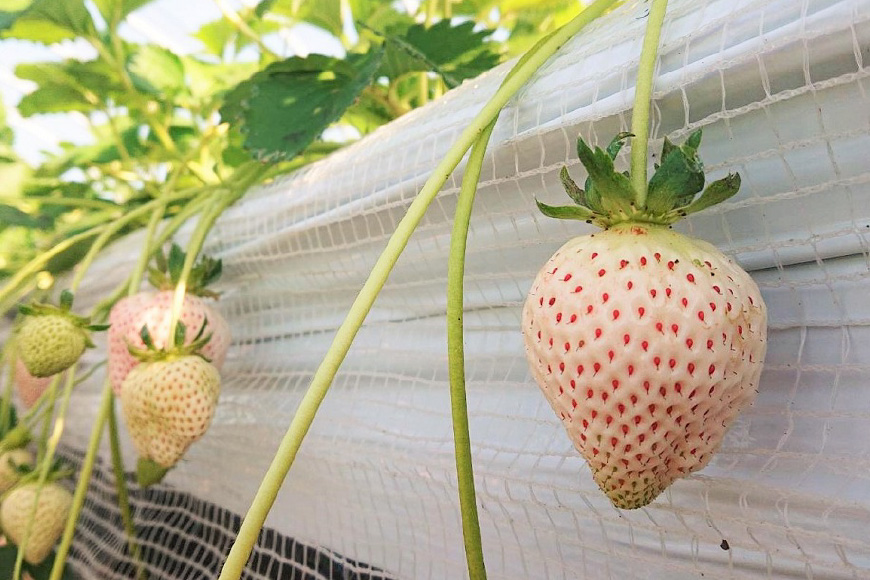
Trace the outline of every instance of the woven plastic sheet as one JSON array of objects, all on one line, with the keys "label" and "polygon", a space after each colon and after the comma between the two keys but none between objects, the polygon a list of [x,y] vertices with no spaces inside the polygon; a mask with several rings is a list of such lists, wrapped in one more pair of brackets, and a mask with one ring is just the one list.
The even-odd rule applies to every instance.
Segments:
[{"label": "woven plastic sheet", "polygon": [[[705,129],[701,152],[713,179],[738,170],[745,184],[738,196],[677,226],[733,254],[755,277],[770,308],[769,356],[757,403],[738,420],[707,469],[678,482],[652,505],[629,513],[613,509],[600,491],[527,372],[520,332],[520,306],[537,270],[561,243],[591,227],[545,219],[535,208],[534,197],[553,204],[564,200],[557,175],[564,164],[578,180],[584,175],[573,151],[577,134],[601,145],[628,126],[647,4],[630,1],[570,41],[501,115],[485,165],[469,237],[465,319],[471,432],[485,553],[490,579],[665,578],[870,578],[870,300],[870,97],[870,0],[671,0],[655,90],[653,152],[665,135],[680,141],[697,128]],[[424,179],[500,82],[508,68],[501,67],[297,174],[252,192],[218,221],[206,251],[225,260],[220,308],[234,332],[219,410],[209,433],[168,477],[166,483],[237,514],[244,513],[309,381],[374,261]],[[266,524],[311,546],[321,546],[404,579],[465,578],[448,397],[445,319],[446,254],[461,171],[451,178],[414,235],[343,365]],[[135,237],[117,245],[97,264],[79,294],[80,303],[94,302],[121,280],[139,250]],[[100,379],[96,378],[75,392],[65,442],[83,449],[99,402]],[[76,569],[86,577],[112,578],[112,572],[88,568],[89,520],[83,520],[75,554]],[[102,505],[92,496],[86,509]]]}]

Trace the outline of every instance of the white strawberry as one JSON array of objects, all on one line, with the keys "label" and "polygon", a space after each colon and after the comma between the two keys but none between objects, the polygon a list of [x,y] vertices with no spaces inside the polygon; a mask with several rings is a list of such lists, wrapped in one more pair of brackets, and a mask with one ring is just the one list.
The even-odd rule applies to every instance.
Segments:
[{"label": "white strawberry", "polygon": [[47,483],[38,494],[38,504],[37,499],[38,482],[31,482],[23,485],[9,492],[0,506],[0,524],[4,533],[9,540],[19,546],[24,540],[34,505],[37,505],[32,528],[24,548],[24,559],[29,563],[36,565],[45,559],[62,533],[72,504],[72,494],[55,482]]},{"label": "white strawberry", "polygon": [[20,358],[16,358],[14,372],[14,383],[18,397],[24,407],[29,409],[39,399],[48,387],[53,379],[53,376],[45,377],[34,377],[27,369],[23,362]]},{"label": "white strawberry", "polygon": [[[129,372],[139,361],[129,351],[129,346],[139,350],[145,346],[140,337],[143,326],[147,328],[156,349],[162,349],[171,345],[175,341],[169,334],[174,291],[186,256],[177,245],[173,245],[167,257],[160,253],[156,255],[156,266],[149,271],[149,281],[159,292],[142,292],[120,300],[111,310],[109,319],[110,325],[108,336],[108,374],[115,393],[120,394],[121,385]],[[190,343],[195,335],[201,332],[206,322],[208,327],[203,330],[212,337],[203,347],[201,354],[210,360],[218,370],[222,368],[231,339],[231,331],[223,316],[205,301],[204,297],[216,298],[217,294],[208,290],[206,286],[217,279],[221,272],[221,262],[203,256],[192,270],[187,280],[186,291],[179,319],[187,328],[186,343]]]},{"label": "white strawberry", "polygon": [[534,282],[523,310],[523,332],[531,371],[575,445],[589,464],[595,480],[617,508],[632,509],[649,504],[675,480],[706,466],[737,414],[754,401],[766,348],[766,310],[756,284],[741,268],[711,245],[668,230],[669,223],[732,196],[739,186],[739,177],[733,175],[710,185],[696,201],[695,195],[703,186],[702,165],[695,155],[701,134],[695,134],[680,148],[666,142],[662,167],[651,180],[647,205],[639,210],[626,190],[627,178],[613,170],[612,162],[625,136],[618,137],[606,152],[577,143],[580,156],[590,175],[584,192],[563,171],[563,182],[578,206],[555,208],[538,203],[546,215],[591,220],[605,227],[605,231],[576,238],[564,245],[544,266]]},{"label": "white strawberry", "polygon": [[169,354],[166,359],[141,363],[131,370],[123,382],[120,396],[124,418],[131,438],[140,456],[140,483],[147,485],[142,476],[143,462],[162,469],[163,473],[177,463],[191,445],[203,436],[209,427],[215,411],[220,391],[220,375],[213,365],[199,356]]},{"label": "white strawberry", "polygon": [[[129,351],[130,346],[141,349],[145,346],[140,337],[141,329],[146,325],[157,349],[161,349],[171,344],[169,330],[174,292],[168,290],[155,293],[141,293],[123,299],[116,304],[110,313],[108,339],[108,373],[116,394],[120,394],[121,385],[127,375],[139,362]],[[211,334],[211,339],[203,346],[202,354],[211,360],[218,371],[222,368],[231,339],[230,328],[223,316],[198,296],[187,294],[182,305],[180,320],[187,328],[186,342],[190,343],[203,326],[207,324],[205,332]]]}]

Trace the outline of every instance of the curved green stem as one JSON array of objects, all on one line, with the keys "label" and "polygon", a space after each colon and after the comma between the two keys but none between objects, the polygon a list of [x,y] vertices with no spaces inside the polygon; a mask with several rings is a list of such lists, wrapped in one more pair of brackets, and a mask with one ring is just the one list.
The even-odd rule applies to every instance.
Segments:
[{"label": "curved green stem", "polygon": [[648,147],[651,101],[655,68],[662,29],[667,6],[667,0],[652,0],[638,70],[635,100],[632,115],[632,124],[631,131],[634,135],[632,141],[630,161],[630,178],[636,194],[635,205],[639,208],[645,208],[648,190],[647,172],[648,162]]},{"label": "curved green stem", "polygon": [[430,204],[467,151],[513,96],[550,57],[577,32],[615,4],[617,0],[597,0],[577,17],[536,46],[520,60],[493,97],[463,132],[457,141],[434,170],[398,225],[343,322],[300,404],[246,515],[218,580],[238,580],[276,497],[322,402],[355,337],[391,271]]},{"label": "curved green stem", "polygon": [[486,580],[486,575],[476,499],[467,407],[465,378],[464,337],[463,313],[464,309],[464,283],[465,259],[469,224],[485,152],[495,125],[495,119],[480,136],[471,151],[464,175],[454,218],[448,266],[447,297],[447,330],[450,388],[456,464],[465,548],[470,580]]},{"label": "curved green stem", "polygon": [[254,172],[245,173],[245,177],[235,182],[228,195],[212,207],[205,209],[188,243],[185,261],[174,293],[168,337],[173,337],[180,317],[186,291],[186,283],[197,257],[203,246],[207,236],[216,221],[226,209],[244,195],[248,188],[255,183],[266,170],[264,166],[254,166]]}]

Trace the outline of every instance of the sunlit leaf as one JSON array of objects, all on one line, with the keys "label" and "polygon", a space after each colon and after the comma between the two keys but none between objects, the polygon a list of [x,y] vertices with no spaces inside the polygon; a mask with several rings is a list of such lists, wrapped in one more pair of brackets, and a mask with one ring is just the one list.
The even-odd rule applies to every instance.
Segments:
[{"label": "sunlit leaf", "polygon": [[130,55],[127,64],[127,72],[135,87],[143,92],[158,96],[166,94],[172,95],[183,89],[185,85],[184,72],[182,61],[177,55],[167,49],[151,45],[146,45],[139,48]]},{"label": "sunlit leaf", "polygon": [[487,30],[475,30],[475,24],[469,21],[454,25],[448,20],[443,20],[429,27],[417,23],[404,30],[393,27],[384,33],[386,40],[386,53],[380,74],[395,79],[408,72],[423,71],[437,72],[443,77],[448,86],[453,87],[468,78],[472,78],[496,65],[501,57],[491,49],[491,44],[486,41],[493,31]]},{"label": "sunlit leaf", "polygon": [[339,119],[360,93],[372,80],[381,61],[382,51],[374,50],[365,54],[350,54],[345,61],[317,54],[303,58],[295,57],[274,63],[241,84],[228,94],[221,110],[221,119],[244,133],[244,145],[260,160],[275,160],[290,159],[302,151],[331,124]]},{"label": "sunlit leaf", "polygon": [[[88,36],[96,34],[95,26],[83,0],[34,0],[30,6],[14,18],[3,34],[4,37],[16,38],[49,44],[82,36]],[[7,12],[5,17],[0,22],[10,20]]]},{"label": "sunlit leaf", "polygon": [[104,19],[108,22],[114,21],[119,22],[125,18],[129,14],[154,0],[93,0],[94,4],[96,5]]}]

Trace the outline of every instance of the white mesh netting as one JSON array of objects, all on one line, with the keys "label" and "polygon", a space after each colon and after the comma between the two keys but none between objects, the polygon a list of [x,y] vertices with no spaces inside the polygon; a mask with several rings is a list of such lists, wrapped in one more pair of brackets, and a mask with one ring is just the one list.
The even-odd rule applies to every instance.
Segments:
[{"label": "white mesh netting", "polygon": [[[722,248],[753,273],[770,308],[769,356],[756,405],[739,419],[708,468],[676,484],[650,507],[625,513],[613,509],[527,373],[520,332],[520,305],[537,270],[559,245],[588,226],[545,219],[533,201],[563,202],[557,173],[566,163],[576,178],[583,176],[573,148],[578,133],[600,145],[628,126],[646,6],[634,0],[595,24],[568,44],[502,114],[485,164],[469,240],[465,317],[472,440],[486,560],[491,579],[652,578],[870,578],[870,281],[870,0],[672,0],[664,33],[654,107],[654,151],[665,134],[679,140],[703,126],[702,154],[713,179],[737,169],[745,184],[737,197],[677,226]],[[219,221],[206,252],[224,258],[221,309],[234,331],[219,411],[210,432],[167,479],[170,486],[243,515],[319,361],[386,240],[430,171],[504,77],[503,66],[298,174],[251,193]],[[356,340],[266,524],[277,532],[408,579],[465,578],[450,423],[445,332],[446,257],[459,177],[455,175],[430,209]],[[78,297],[84,308],[122,280],[137,251],[138,238],[116,245],[95,267]],[[99,400],[100,378],[76,391],[64,441],[83,450]],[[215,541],[201,530],[218,525],[200,509],[185,539],[202,547],[180,555],[191,562],[190,578],[209,577],[196,562],[216,557]],[[87,578],[126,577],[96,568],[94,518],[83,520],[76,546],[76,570]],[[98,511],[103,500],[94,495],[87,508]],[[161,495],[142,500],[157,509]],[[268,569],[248,577],[270,578]]]}]

